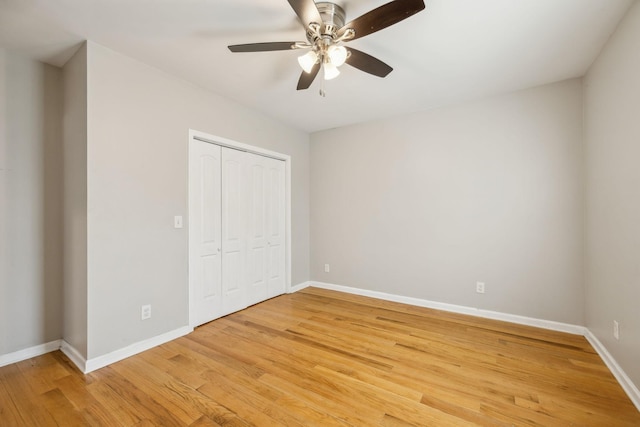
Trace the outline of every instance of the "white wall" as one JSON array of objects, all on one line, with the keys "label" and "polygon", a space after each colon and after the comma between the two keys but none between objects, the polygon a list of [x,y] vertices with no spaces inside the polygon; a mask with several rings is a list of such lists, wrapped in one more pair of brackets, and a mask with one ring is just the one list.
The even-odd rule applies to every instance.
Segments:
[{"label": "white wall", "polygon": [[[636,2],[591,68],[585,80],[585,123],[587,187],[586,302],[586,322],[588,327],[606,347],[636,385],[640,384],[640,201],[640,179],[640,3]],[[621,334],[619,342],[612,337],[612,325],[614,320],[620,321]]]},{"label": "white wall", "polygon": [[[571,80],[482,101],[385,120],[316,133],[311,136],[311,280],[574,324],[583,324],[583,225],[581,81]],[[486,295],[475,293],[476,281],[486,282]],[[324,273],[324,263],[330,264],[331,273]]]},{"label": "white wall", "polygon": [[64,252],[64,327],[63,334],[65,341],[78,351],[83,357],[87,358],[87,193],[87,48],[85,43],[65,65],[63,69],[64,93],[64,115],[63,124],[64,146],[63,152],[64,158]]},{"label": "white wall", "polygon": [[2,243],[0,273],[0,355],[60,339],[62,334],[62,136],[61,126],[62,78],[59,69],[0,50],[0,116],[2,137],[0,143],[0,239]]},{"label": "white wall", "polygon": [[[94,358],[126,346],[188,325],[188,289],[187,228],[173,229],[173,216],[180,215],[188,219],[187,179],[188,129],[192,129],[291,155],[292,161],[292,285],[307,281],[309,276],[308,172],[309,152],[309,135],[286,127],[260,114],[89,41],[88,53],[88,358]],[[139,319],[141,304],[152,304],[152,319],[143,322]]]}]

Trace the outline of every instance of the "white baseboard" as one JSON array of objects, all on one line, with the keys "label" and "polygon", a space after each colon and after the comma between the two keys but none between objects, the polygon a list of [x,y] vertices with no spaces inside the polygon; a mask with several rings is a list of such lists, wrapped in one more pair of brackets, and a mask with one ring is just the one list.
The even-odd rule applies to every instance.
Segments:
[{"label": "white baseboard", "polygon": [[[86,362],[83,371],[85,374],[101,368],[129,357],[152,348],[183,336],[193,331],[193,327],[186,326],[148,339],[138,342],[104,355],[89,359]],[[80,365],[78,367],[82,369]]]},{"label": "white baseboard", "polygon": [[590,330],[585,329],[585,337],[590,343],[603,360],[629,397],[639,411],[640,411],[640,391],[604,346]]},{"label": "white baseboard", "polygon": [[85,373],[86,364],[87,362],[85,357],[74,347],[65,341],[63,339],[60,347],[60,351],[66,355],[78,368],[81,372]]},{"label": "white baseboard", "polygon": [[311,286],[312,282],[308,281],[290,287],[288,293],[294,293],[301,290]]},{"label": "white baseboard", "polygon": [[79,370],[85,374],[162,344],[185,335],[193,331],[193,328],[186,326],[133,344],[105,355],[87,360],[78,350],[64,340],[57,340],[47,343],[0,356],[0,367],[42,355],[53,351],[60,350],[77,366]]},{"label": "white baseboard", "polygon": [[417,306],[485,318],[536,327],[578,335],[584,335],[585,331],[585,327],[571,324],[539,319],[523,316],[486,310],[416,298],[403,296],[333,284],[318,282],[310,282],[310,286],[331,290],[341,291],[347,293]]},{"label": "white baseboard", "polygon": [[59,349],[61,344],[61,340],[55,340],[47,343],[38,345],[3,355],[0,355],[0,367],[19,362],[51,352]]}]

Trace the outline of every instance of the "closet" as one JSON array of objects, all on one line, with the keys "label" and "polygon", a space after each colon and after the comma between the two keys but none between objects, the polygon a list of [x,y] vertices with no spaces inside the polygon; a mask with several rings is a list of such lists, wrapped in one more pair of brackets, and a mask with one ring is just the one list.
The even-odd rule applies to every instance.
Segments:
[{"label": "closet", "polygon": [[191,138],[189,152],[189,259],[192,326],[196,326],[286,292],[285,256],[285,162],[280,160]]}]

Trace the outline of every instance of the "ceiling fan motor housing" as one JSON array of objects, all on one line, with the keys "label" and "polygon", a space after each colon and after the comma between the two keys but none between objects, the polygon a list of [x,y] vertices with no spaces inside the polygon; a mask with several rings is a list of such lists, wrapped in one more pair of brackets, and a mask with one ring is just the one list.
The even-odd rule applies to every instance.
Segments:
[{"label": "ceiling fan motor housing", "polygon": [[316,23],[320,26],[310,25],[309,27],[309,31],[307,31],[307,38],[310,44],[314,44],[319,37],[328,37],[334,39],[338,30],[344,26],[346,17],[344,9],[340,6],[334,3],[328,2],[317,2],[316,6],[323,21],[322,23]]}]

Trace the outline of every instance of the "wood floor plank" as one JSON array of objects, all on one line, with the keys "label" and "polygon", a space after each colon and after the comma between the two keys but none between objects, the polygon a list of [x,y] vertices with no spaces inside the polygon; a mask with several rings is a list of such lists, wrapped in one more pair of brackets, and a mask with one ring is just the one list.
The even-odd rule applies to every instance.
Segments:
[{"label": "wood floor plank", "polygon": [[71,375],[66,376],[55,381],[56,388],[62,392],[67,400],[78,410],[83,410],[96,403],[96,401],[86,387],[87,383],[80,375],[69,374]]},{"label": "wood floor plank", "polygon": [[27,380],[16,364],[3,367],[0,370],[0,380],[4,385],[10,396],[11,401],[19,413],[21,420],[25,422],[16,425],[57,426],[56,422],[49,412],[44,409],[42,405],[41,395],[35,393],[31,388]]},{"label": "wood floor plank", "polygon": [[463,426],[640,426],[640,414],[585,337],[321,289],[309,288],[293,294],[280,296],[199,327],[190,334],[87,375],[81,374],[62,353],[56,352],[0,368],[0,425],[5,426],[206,426]]},{"label": "wood floor plank", "polygon": [[474,425],[460,418],[455,419],[439,409],[396,395],[374,386],[345,375],[335,371],[319,366],[317,368],[324,378],[328,378],[337,383],[343,383],[362,399],[370,403],[371,407],[381,407],[385,412],[385,414],[391,415],[399,419],[412,423],[423,423],[426,425],[449,425],[454,423],[460,426],[469,426]]},{"label": "wood floor plank", "polygon": [[350,425],[361,426],[374,425],[384,414],[380,408],[373,408],[358,401],[345,406],[345,402],[348,397],[342,390],[328,387],[326,381],[307,380],[292,382],[292,372],[281,365],[275,365],[271,369],[272,373],[265,374],[260,380],[264,384],[295,396],[307,405],[320,411],[324,411],[331,414],[338,419],[343,420]]},{"label": "wood floor plank", "polygon": [[[91,414],[95,414],[96,418],[101,419],[100,415],[103,411],[108,414],[108,418],[113,420],[115,425],[121,425],[126,426],[138,424],[143,419],[140,415],[135,405],[131,405],[125,401],[123,402],[120,395],[110,385],[107,381],[103,381],[97,380],[90,384],[87,389],[98,404],[96,407],[92,407],[87,411]],[[104,411],[100,410],[104,407]]]},{"label": "wood floor plank", "polygon": [[19,409],[11,397],[12,390],[9,388],[9,381],[4,379],[0,372],[0,420],[1,420],[8,425],[23,425],[27,423],[22,416]]},{"label": "wood floor plank", "polygon": [[60,390],[56,388],[42,394],[42,404],[51,415],[58,425],[62,425],[70,427],[79,427],[87,425],[87,420],[83,417],[82,413],[76,409]]},{"label": "wood floor plank", "polygon": [[31,390],[38,395],[56,389],[56,380],[68,376],[71,372],[63,365],[59,364],[55,357],[50,353],[37,358],[30,359],[17,363],[17,366],[20,370],[23,376],[28,383]]},{"label": "wood floor plank", "polygon": [[221,427],[221,425],[215,422],[208,417],[203,415],[197,420],[194,423],[190,424],[190,427]]},{"label": "wood floor plank", "polygon": [[[278,370],[279,375],[283,372],[271,364],[266,364],[267,368],[257,367],[249,371],[245,366],[234,363],[230,364],[237,368],[236,374],[225,373],[230,366],[218,366],[214,359],[222,359],[227,365],[229,357],[224,354],[215,355],[215,348],[224,351],[232,350],[218,348],[216,344],[210,342],[207,349],[214,353],[206,353],[213,358],[207,359],[213,371],[205,373],[205,376],[211,378],[213,383],[218,383],[224,378],[243,385],[247,388],[282,404],[286,401],[288,410],[293,412],[296,418],[304,425],[309,425],[320,420],[319,425],[344,425],[340,420],[345,417],[340,411],[336,417],[334,411],[330,412],[331,416],[322,416],[321,411],[326,408],[314,406],[314,401],[323,400],[320,396],[310,399],[301,399],[300,390],[291,391],[285,387],[279,388],[277,386],[270,389],[266,387],[260,387],[260,384],[265,384],[262,379],[266,371],[273,372]],[[246,345],[251,344],[255,350],[258,344],[236,340],[233,344],[233,352],[243,353],[253,351]],[[269,355],[274,355],[277,350],[262,347],[256,352],[268,360]],[[286,360],[288,356],[284,351],[272,358],[272,362]],[[302,371],[296,371],[290,378],[295,381]],[[350,408],[348,412],[352,412],[354,408]],[[273,385],[267,381],[266,384]]]},{"label": "wood floor plank", "polygon": [[129,358],[110,367],[118,374],[135,384],[140,391],[148,395],[152,395],[155,402],[164,408],[183,424],[190,425],[203,415],[197,409],[178,400],[169,387],[162,387],[165,383],[160,379],[160,375],[149,375],[146,371],[146,364],[140,359],[134,358]]}]

